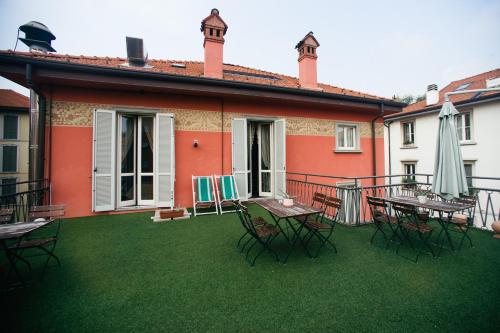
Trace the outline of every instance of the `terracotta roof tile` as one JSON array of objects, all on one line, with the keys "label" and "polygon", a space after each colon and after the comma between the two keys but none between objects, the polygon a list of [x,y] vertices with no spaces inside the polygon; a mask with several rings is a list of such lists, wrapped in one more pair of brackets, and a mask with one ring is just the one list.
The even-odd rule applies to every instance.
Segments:
[{"label": "terracotta roof tile", "polygon": [[[127,67],[127,59],[118,57],[114,58],[107,57],[66,55],[58,54],[50,54],[26,52],[15,52],[11,50],[0,51],[0,54],[52,61],[66,62],[85,65],[118,68],[125,70],[136,71],[146,71],[198,77],[203,77],[203,62],[197,61],[173,60],[164,60],[148,59],[148,64],[151,68],[135,67]],[[299,82],[298,78],[285,75],[232,64],[223,64],[223,79],[230,81],[247,82],[257,84],[293,88],[300,88]],[[392,101],[392,100],[369,94],[319,83],[319,86],[324,92],[359,97]],[[185,68],[172,67],[172,64],[184,64]]]},{"label": "terracotta roof tile", "polygon": [[0,89],[0,107],[26,108],[27,110],[29,107],[29,98],[21,94],[9,89]]},{"label": "terracotta roof tile", "polygon": [[[439,91],[439,102],[429,107],[430,108],[435,108],[441,106],[444,101],[444,97],[445,93],[453,91],[463,84],[471,83],[466,89],[468,90],[475,89],[482,89],[486,88],[486,80],[489,79],[500,77],[500,68],[498,68],[493,70],[451,82],[445,87]],[[487,95],[498,94],[498,92],[487,92],[479,94],[474,93],[466,94],[450,95],[449,98],[453,103],[462,102],[469,100],[473,100],[478,97],[489,96]],[[402,112],[411,112],[421,110],[427,108],[425,99],[416,103],[411,104],[404,108]],[[399,114],[393,114],[391,117],[397,116]]]}]

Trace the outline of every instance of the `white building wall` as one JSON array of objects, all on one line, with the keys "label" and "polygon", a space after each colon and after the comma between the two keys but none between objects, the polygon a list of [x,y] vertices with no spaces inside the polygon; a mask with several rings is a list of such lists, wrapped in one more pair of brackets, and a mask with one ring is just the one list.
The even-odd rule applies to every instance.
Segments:
[{"label": "white building wall", "polygon": [[[392,175],[404,173],[403,166],[403,161],[416,161],[416,173],[433,174],[438,126],[439,126],[438,111],[428,114],[402,120],[395,120],[390,124],[391,150],[391,171]],[[500,100],[476,105],[472,107],[457,108],[461,112],[472,111],[472,128],[471,143],[461,144],[462,155],[465,162],[473,162],[473,176],[494,177],[500,178]],[[413,119],[415,122],[415,143],[413,148],[403,147],[402,123]],[[500,180],[475,180],[473,182],[474,187],[489,188],[500,190]],[[385,127],[385,160],[386,174],[389,174],[389,149],[388,128]],[[500,205],[500,195],[497,191],[491,195],[495,215],[499,213]],[[483,191],[480,198],[483,214],[486,213],[487,193]],[[492,221],[492,208],[488,207],[489,225]],[[392,183],[400,182],[400,178],[395,178]],[[416,180],[425,181],[421,177]]]}]

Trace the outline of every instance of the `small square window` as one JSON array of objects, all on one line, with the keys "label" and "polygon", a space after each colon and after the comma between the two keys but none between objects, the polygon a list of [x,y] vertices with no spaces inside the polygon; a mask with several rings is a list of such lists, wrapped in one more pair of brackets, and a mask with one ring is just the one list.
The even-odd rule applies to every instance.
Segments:
[{"label": "small square window", "polygon": [[404,162],[403,165],[403,170],[404,176],[402,181],[405,183],[414,183],[416,179],[415,177],[416,169],[416,163],[412,162]]},{"label": "small square window", "polygon": [[5,145],[1,146],[0,154],[1,162],[1,172],[17,172],[17,146],[13,145]]},{"label": "small square window", "polygon": [[16,182],[17,184],[17,178],[2,178],[1,180],[0,178],[1,184],[0,191],[0,195],[4,196],[5,195],[11,195],[16,193],[17,191],[17,187]]},{"label": "small square window", "polygon": [[336,150],[345,150],[347,151],[352,150],[359,150],[359,132],[358,125],[350,124],[337,124],[336,131]]},{"label": "small square window", "polygon": [[471,177],[473,176],[473,163],[467,162],[464,163],[465,175],[467,180],[467,184],[469,188],[473,187],[473,181]]},{"label": "small square window", "polygon": [[4,115],[2,120],[3,120],[2,128],[3,130],[3,139],[18,139],[18,116],[14,115]]}]

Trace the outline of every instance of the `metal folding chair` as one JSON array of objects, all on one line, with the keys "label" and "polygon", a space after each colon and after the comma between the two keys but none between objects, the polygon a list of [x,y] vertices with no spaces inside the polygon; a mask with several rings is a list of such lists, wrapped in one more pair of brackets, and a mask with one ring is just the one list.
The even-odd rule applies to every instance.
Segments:
[{"label": "metal folding chair", "polygon": [[[334,243],[330,239],[333,233],[337,221],[338,215],[342,202],[342,200],[334,197],[326,197],[324,203],[323,202],[324,208],[323,212],[318,219],[307,219],[303,224],[307,231],[303,239],[304,246],[309,257],[314,258],[318,257],[321,250],[327,244],[331,246],[333,250],[337,253],[337,249]],[[312,254],[309,248],[311,240],[314,237],[319,240],[320,244],[314,254]]]},{"label": "metal folding chair", "polygon": [[[18,254],[19,259],[25,263],[31,271],[31,265],[25,258],[43,255],[48,256],[43,267],[42,279],[44,275],[49,262],[52,257],[60,267],[60,259],[54,254],[54,251],[59,237],[60,225],[60,220],[65,214],[65,205],[50,205],[48,206],[34,206],[30,208],[29,215],[29,220],[34,222],[41,221],[49,221],[49,223],[40,230],[39,236],[33,235],[26,239],[22,240],[14,246],[21,254]],[[23,256],[22,253],[26,250],[30,250],[31,249],[36,249],[42,252],[38,254],[29,256]]]},{"label": "metal folding chair", "polygon": [[[371,196],[367,196],[367,200],[370,210],[373,221],[376,228],[369,242],[373,244],[376,235],[380,232],[384,238],[386,244],[386,248],[389,247],[389,243],[396,237],[401,241],[401,239],[398,233],[398,222],[397,217],[390,215],[388,211],[388,205],[383,198],[375,197]],[[385,225],[388,225],[391,233],[389,238],[384,229]]]},{"label": "metal folding chair", "polygon": [[[424,248],[428,249],[433,257],[435,257],[434,252],[429,242],[433,229],[427,224],[421,221],[418,216],[418,212],[416,207],[412,205],[399,203],[393,203],[392,208],[395,212],[398,220],[399,228],[402,234],[416,254],[415,262],[418,262],[418,260],[420,253],[425,253]],[[419,246],[415,247],[411,239],[411,233],[415,233],[417,235]],[[399,253],[399,250],[402,243],[400,243],[395,253]]]},{"label": "metal folding chair", "polygon": [[[324,204],[327,197],[325,194],[319,192],[315,192],[313,195],[310,205],[315,208],[322,209],[324,212]],[[307,221],[305,220],[312,220],[310,219],[318,220],[322,214],[313,214],[315,215],[301,216],[294,218],[299,222],[303,223]]]},{"label": "metal folding chair", "polygon": [[[237,213],[242,224],[246,231],[244,236],[248,235],[252,236],[246,243],[244,247],[251,243],[246,252],[245,257],[246,260],[250,266],[254,266],[255,263],[258,257],[265,251],[272,255],[279,263],[279,256],[270,246],[273,240],[279,235],[280,231],[276,226],[265,223],[256,225],[249,213],[247,208],[239,203],[237,203]],[[261,244],[261,250],[252,258],[250,254],[252,249],[257,244]]]}]

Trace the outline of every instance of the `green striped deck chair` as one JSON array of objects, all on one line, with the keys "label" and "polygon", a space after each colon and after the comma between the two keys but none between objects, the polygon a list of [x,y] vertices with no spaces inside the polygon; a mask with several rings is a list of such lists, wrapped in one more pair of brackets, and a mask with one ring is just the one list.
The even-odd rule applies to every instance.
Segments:
[{"label": "green striped deck chair", "polygon": [[216,189],[219,208],[220,213],[223,214],[224,213],[235,212],[237,207],[236,206],[240,199],[236,184],[235,179],[233,175],[214,175]]},{"label": "green striped deck chair", "polygon": [[211,176],[192,176],[193,203],[194,215],[218,214],[217,200],[216,198],[213,177]]}]

